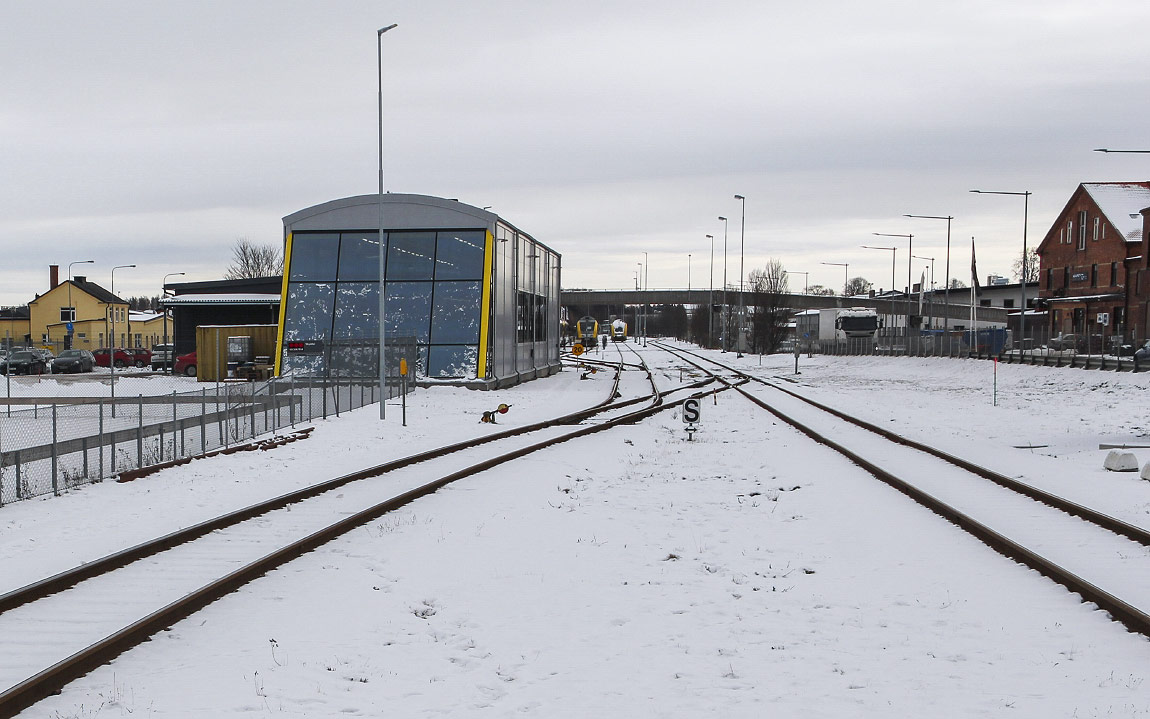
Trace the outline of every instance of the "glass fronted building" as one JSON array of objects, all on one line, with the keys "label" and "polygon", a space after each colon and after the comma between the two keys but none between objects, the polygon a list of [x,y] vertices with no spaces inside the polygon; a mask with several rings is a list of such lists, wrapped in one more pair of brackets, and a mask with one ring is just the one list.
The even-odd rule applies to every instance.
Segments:
[{"label": "glass fronted building", "polygon": [[[385,194],[382,202],[386,342],[416,342],[418,378],[473,381],[488,386],[500,386],[559,371],[559,310],[560,256],[493,213],[452,200],[421,195]],[[338,199],[285,216],[285,267],[281,305],[279,374],[299,370],[334,376],[378,377],[379,317],[380,204],[378,194]],[[388,366],[389,376],[399,369]]]}]

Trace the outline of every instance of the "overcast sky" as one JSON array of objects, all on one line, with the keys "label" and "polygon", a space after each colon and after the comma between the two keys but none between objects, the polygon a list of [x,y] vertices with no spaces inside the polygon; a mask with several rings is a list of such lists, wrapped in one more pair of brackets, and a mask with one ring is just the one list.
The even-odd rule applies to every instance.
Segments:
[{"label": "overcast sky", "polygon": [[[943,283],[947,223],[903,218],[903,214],[954,215],[950,275],[969,283],[970,237],[977,237],[980,275],[1009,273],[1023,236],[1023,198],[969,194],[968,189],[1031,191],[1028,238],[1036,245],[1080,181],[1150,180],[1150,155],[1101,154],[1092,148],[1149,149],[1150,86],[1145,36],[1150,5],[1138,0],[937,2],[740,0],[552,3],[533,0],[382,2],[129,2],[9,0],[0,4],[0,238],[0,305],[23,304],[48,288],[48,265],[94,259],[72,269],[107,287],[115,265],[117,295],[158,294],[164,274],[185,271],[187,281],[221,278],[236,238],[279,244],[283,216],[329,199],[377,191],[376,28],[398,23],[384,38],[386,189],[435,195],[487,207],[562,254],[564,287],[629,287],[647,251],[650,287],[680,287],[691,286],[707,287],[712,235],[716,235],[714,285],[722,281],[723,227],[717,216],[728,216],[728,282],[739,282],[740,206],[733,194],[746,195],[745,264],[748,272],[774,258],[815,283],[842,288],[842,262],[880,287],[890,287],[891,254],[859,245],[898,245],[897,286],[906,283],[905,239],[872,237],[871,232],[914,234],[914,254],[936,258],[936,280]],[[915,282],[927,262],[915,259]]]}]

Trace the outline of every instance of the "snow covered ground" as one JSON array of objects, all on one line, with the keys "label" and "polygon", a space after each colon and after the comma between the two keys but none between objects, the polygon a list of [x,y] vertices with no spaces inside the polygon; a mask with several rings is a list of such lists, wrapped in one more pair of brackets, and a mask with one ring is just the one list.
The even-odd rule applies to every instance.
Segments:
[{"label": "snow covered ground", "polygon": [[[546,451],[460,482],[290,564],[179,624],[22,715],[31,717],[378,716],[714,717],[999,716],[1036,717],[1150,716],[1150,645],[1052,582],[1007,560],[731,392],[704,401],[702,429],[689,444],[675,411]],[[318,423],[312,438],[265,453],[247,453],[198,461],[127,484],[103,483],[70,494],[0,507],[0,592],[163,532],[314,481],[430,447],[597,403],[610,390],[610,373],[565,373],[493,394],[439,387],[409,397],[407,427],[400,427],[398,405],[389,405],[385,424],[373,406]],[[1099,442],[1150,444],[1143,398],[1150,375],[999,365],[993,405],[993,363],[942,359],[802,357],[797,377],[792,356],[722,360],[801,381],[796,388],[814,398],[1149,527],[1150,481],[1103,471]],[[681,363],[650,346],[644,352],[664,385],[677,384]],[[479,415],[504,401],[513,407],[497,427],[477,423]]]}]

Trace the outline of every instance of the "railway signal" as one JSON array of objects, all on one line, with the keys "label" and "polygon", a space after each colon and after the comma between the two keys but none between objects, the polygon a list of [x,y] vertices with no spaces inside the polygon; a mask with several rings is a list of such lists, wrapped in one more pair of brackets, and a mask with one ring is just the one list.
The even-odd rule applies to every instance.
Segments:
[{"label": "railway signal", "polygon": [[686,425],[686,429],[688,441],[693,441],[693,434],[697,429],[696,424],[700,421],[701,415],[701,404],[699,398],[693,397],[685,400],[683,404],[682,417],[683,421]]}]

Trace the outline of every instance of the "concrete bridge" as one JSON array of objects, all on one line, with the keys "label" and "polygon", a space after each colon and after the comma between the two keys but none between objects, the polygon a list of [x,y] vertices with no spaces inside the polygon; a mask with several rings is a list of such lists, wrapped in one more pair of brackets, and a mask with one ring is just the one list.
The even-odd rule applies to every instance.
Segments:
[{"label": "concrete bridge", "polygon": [[[887,315],[929,315],[938,318],[948,315],[952,323],[964,324],[970,318],[969,289],[951,291],[949,305],[944,304],[944,292],[925,295],[921,314],[917,294],[908,299],[904,296],[867,298],[798,294],[785,294],[781,304],[795,310],[859,307],[868,307]],[[712,298],[715,305],[723,303],[723,291],[702,289],[650,289],[646,290],[562,290],[560,298],[572,318],[587,315],[598,317],[604,314],[622,315],[624,306],[669,304],[692,305],[706,305]],[[994,307],[978,307],[979,322],[1006,323],[1008,310]],[[748,307],[767,303],[764,294],[747,291],[743,303]],[[726,293],[726,303],[733,307],[739,305],[740,291],[728,289]],[[601,308],[618,308],[604,313]]]}]

